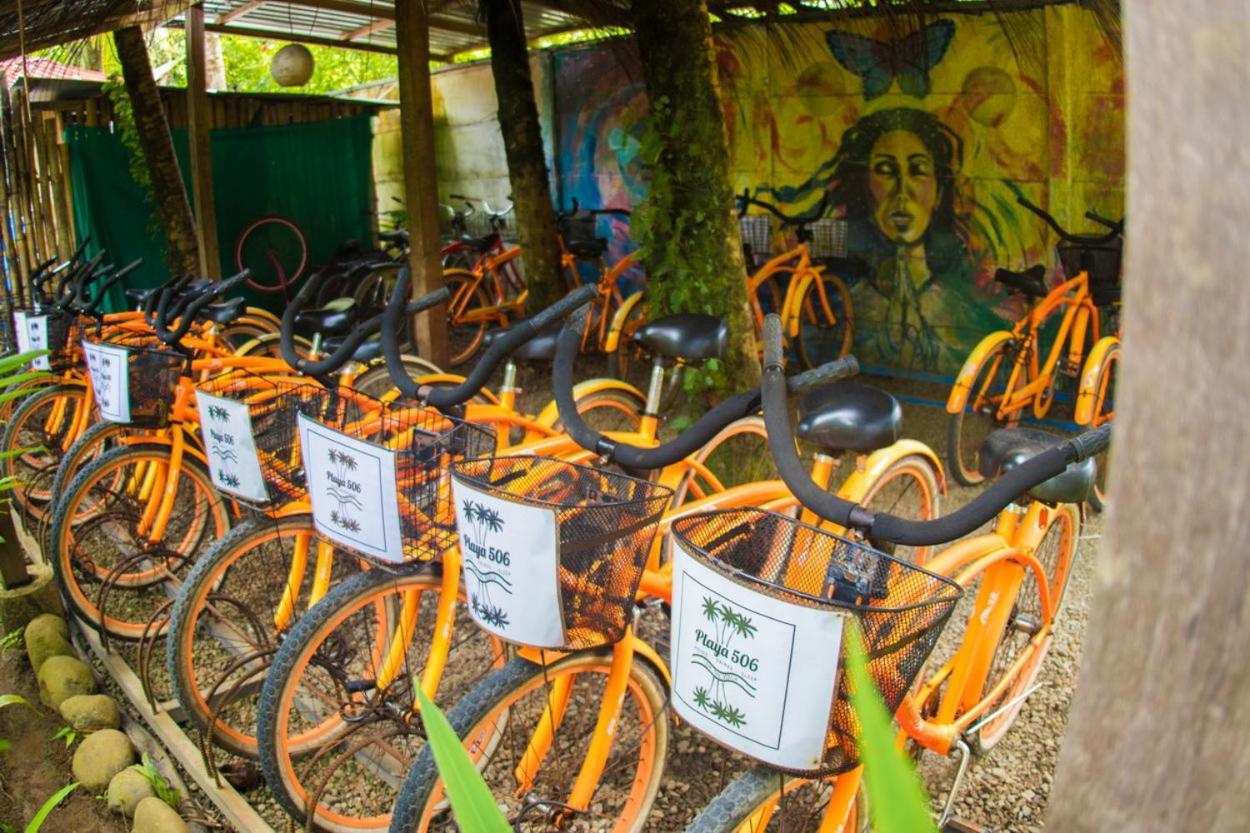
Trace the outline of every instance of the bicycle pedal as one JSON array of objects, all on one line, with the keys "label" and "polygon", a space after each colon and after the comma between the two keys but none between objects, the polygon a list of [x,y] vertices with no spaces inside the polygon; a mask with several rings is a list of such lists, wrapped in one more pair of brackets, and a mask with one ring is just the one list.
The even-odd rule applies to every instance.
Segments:
[{"label": "bicycle pedal", "polygon": [[941,829],[942,833],[993,833],[989,829],[976,824],[967,820],[957,817],[950,817],[943,825]]}]

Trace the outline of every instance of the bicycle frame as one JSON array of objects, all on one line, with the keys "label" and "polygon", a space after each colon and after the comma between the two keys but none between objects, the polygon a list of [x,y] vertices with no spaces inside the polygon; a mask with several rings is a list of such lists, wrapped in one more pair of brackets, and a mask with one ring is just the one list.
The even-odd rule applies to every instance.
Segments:
[{"label": "bicycle frame", "polygon": [[[974,412],[988,405],[995,405],[995,419],[1001,422],[1010,420],[1031,403],[1035,418],[1044,418],[1053,400],[1048,394],[1052,389],[1058,365],[1066,344],[1068,366],[1081,367],[1087,333],[1095,343],[1099,340],[1099,317],[1089,294],[1088,273],[1082,272],[1075,277],[1057,286],[1008,332],[1002,331],[987,336],[970,355],[954,385],[947,404],[948,413],[959,414],[971,399]],[[985,377],[985,388],[972,392],[973,375],[982,365],[984,358],[1006,340],[1018,344],[1002,399],[985,401],[986,389],[1004,358],[1000,356]],[[1043,362],[1039,364],[1041,326],[1061,309],[1062,315],[1058,331]]]}]

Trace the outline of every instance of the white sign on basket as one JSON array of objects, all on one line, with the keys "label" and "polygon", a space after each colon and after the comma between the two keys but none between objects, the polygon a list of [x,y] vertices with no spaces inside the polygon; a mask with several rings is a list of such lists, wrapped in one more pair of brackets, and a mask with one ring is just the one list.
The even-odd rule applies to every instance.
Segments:
[{"label": "white sign on basket", "polygon": [[811,770],[821,767],[834,697],[845,615],[837,611],[810,608],[751,592],[699,562],[677,546],[673,562],[673,610],[671,631],[674,707],[680,716],[723,745],[773,766],[794,770]]},{"label": "white sign on basket", "polygon": [[322,535],[362,554],[383,561],[398,563],[404,561],[398,502],[395,451],[379,447],[327,427],[300,413],[298,420],[301,449],[315,526]]},{"label": "white sign on basket", "polygon": [[558,581],[559,543],[555,513],[552,509],[532,506],[502,499],[453,478],[453,496],[465,588],[472,617],[484,629],[509,641],[532,647],[555,648],[565,644],[565,633]]},{"label": "white sign on basket", "polygon": [[89,342],[84,342],[83,348],[92,382],[93,394],[102,418],[109,422],[129,423],[131,418],[130,412],[128,352],[125,348]]},{"label": "white sign on basket", "polygon": [[244,402],[198,392],[196,397],[203,437],[212,480],[219,490],[261,503],[267,502],[269,498],[256,449],[251,418],[248,405]]},{"label": "white sign on basket", "polygon": [[[19,311],[14,313],[16,335],[19,352],[25,352],[48,349],[48,317],[44,315],[30,315],[25,312]],[[36,370],[51,370],[49,356],[41,356],[31,361],[30,366]]]}]

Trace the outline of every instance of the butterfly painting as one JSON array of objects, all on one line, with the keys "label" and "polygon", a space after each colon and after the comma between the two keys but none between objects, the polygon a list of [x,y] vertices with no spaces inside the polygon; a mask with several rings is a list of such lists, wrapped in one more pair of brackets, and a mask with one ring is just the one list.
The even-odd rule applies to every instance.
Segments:
[{"label": "butterfly painting", "polygon": [[886,93],[896,80],[904,94],[923,99],[931,90],[930,71],[939,63],[947,51],[955,32],[955,23],[948,19],[939,19],[917,31],[897,39],[881,41],[849,32],[836,30],[825,33],[831,51],[838,63],[862,79],[864,99],[870,101]]}]

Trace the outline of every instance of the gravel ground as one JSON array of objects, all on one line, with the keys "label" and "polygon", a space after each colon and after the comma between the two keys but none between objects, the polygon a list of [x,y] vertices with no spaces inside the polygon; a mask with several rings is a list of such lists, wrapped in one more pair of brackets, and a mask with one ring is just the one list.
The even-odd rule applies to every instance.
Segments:
[{"label": "gravel ground", "polygon": [[[1024,833],[1043,829],[1046,803],[1072,697],[1087,614],[1093,559],[1097,545],[1099,517],[1091,514],[1083,528],[1077,562],[1067,594],[1064,614],[1041,676],[1049,684],[1033,694],[1008,736],[986,756],[974,759],[956,806],[958,814],[997,833]],[[665,780],[648,826],[652,831],[679,831],[707,801],[747,766],[745,761],[737,759],[682,725],[673,731]],[[925,441],[941,454],[945,447],[946,415],[941,409],[904,402],[904,435]],[[955,771],[955,763],[925,753],[919,766],[935,803],[944,799]],[[871,381],[905,396],[941,400],[946,395],[943,387],[876,379]],[[276,830],[285,827],[285,817],[263,788],[247,795]],[[522,404],[536,410],[546,399],[547,380],[535,374],[522,376],[529,384]],[[658,647],[666,648],[667,628],[661,613],[657,610],[648,613],[643,630],[654,637]],[[977,493],[951,483],[942,504],[943,512],[953,511]],[[154,686],[163,696],[168,690],[162,653],[151,666]],[[592,358],[579,363],[579,375],[588,376],[602,370]],[[219,766],[232,758],[220,752]]]}]

